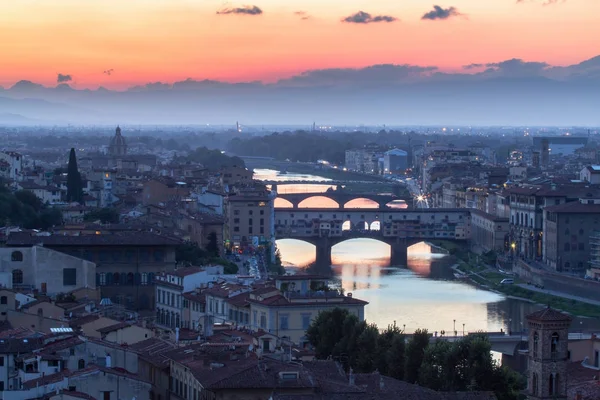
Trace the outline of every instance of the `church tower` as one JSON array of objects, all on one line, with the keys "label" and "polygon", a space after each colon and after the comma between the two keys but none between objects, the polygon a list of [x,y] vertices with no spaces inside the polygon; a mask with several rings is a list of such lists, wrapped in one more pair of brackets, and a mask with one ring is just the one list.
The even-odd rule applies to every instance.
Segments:
[{"label": "church tower", "polygon": [[117,156],[115,157],[124,156],[127,154],[127,147],[125,139],[121,134],[121,128],[117,125],[115,136],[111,139],[108,150],[110,156]]},{"label": "church tower", "polygon": [[527,321],[529,329],[528,372],[528,399],[533,400],[558,399],[567,400],[567,374],[568,352],[568,334],[572,317],[548,307],[542,310],[535,312],[527,316]]}]

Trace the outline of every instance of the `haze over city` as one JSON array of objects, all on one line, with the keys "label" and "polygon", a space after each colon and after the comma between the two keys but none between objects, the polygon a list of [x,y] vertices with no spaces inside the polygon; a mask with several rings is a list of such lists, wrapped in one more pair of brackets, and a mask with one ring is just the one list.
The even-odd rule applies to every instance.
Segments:
[{"label": "haze over city", "polygon": [[11,40],[0,40],[2,67],[0,74],[0,122],[15,124],[95,124],[110,120],[133,124],[231,124],[238,119],[246,124],[349,124],[600,125],[596,106],[600,101],[600,66],[597,19],[600,3],[593,0],[491,0],[487,1],[455,0],[447,4],[431,4],[410,0],[394,4],[386,1],[328,1],[281,2],[265,0],[249,5],[207,1],[175,0],[83,2],[70,0],[48,2],[29,0],[0,4],[0,33]]}]

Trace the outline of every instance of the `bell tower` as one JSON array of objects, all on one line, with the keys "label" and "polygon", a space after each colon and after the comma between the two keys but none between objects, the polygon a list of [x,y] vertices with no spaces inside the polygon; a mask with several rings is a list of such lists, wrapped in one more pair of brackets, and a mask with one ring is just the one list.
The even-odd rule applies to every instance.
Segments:
[{"label": "bell tower", "polygon": [[528,399],[533,400],[558,399],[567,400],[567,394],[568,335],[572,317],[548,307],[542,310],[535,312],[527,316],[527,320],[529,331],[528,340],[529,344],[528,357]]}]

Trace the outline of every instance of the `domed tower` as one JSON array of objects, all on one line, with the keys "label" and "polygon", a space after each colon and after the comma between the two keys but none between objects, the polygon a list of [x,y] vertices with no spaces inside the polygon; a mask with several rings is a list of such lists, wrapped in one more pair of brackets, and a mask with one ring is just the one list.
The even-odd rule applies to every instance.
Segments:
[{"label": "domed tower", "polygon": [[127,153],[127,147],[125,139],[121,134],[121,128],[118,126],[116,129],[116,135],[111,139],[108,150],[110,156],[125,156]]},{"label": "domed tower", "polygon": [[529,330],[528,371],[528,399],[534,400],[551,399],[567,399],[567,374],[568,352],[568,335],[572,317],[548,307],[542,310],[535,312],[527,316]]}]

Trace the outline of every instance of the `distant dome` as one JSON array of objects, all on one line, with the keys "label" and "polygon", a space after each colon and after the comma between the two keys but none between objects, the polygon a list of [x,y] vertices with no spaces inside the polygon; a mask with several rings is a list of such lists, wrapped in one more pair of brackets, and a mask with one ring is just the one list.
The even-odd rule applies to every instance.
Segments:
[{"label": "distant dome", "polygon": [[111,139],[108,151],[110,156],[123,156],[127,154],[127,147],[125,138],[121,134],[121,128],[117,126],[115,136]]}]

